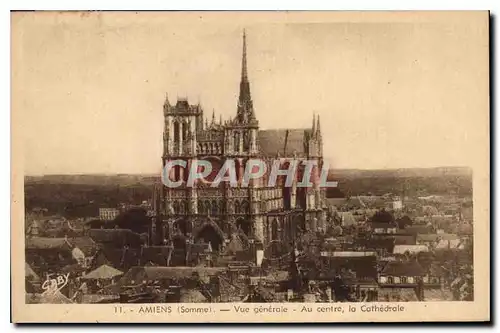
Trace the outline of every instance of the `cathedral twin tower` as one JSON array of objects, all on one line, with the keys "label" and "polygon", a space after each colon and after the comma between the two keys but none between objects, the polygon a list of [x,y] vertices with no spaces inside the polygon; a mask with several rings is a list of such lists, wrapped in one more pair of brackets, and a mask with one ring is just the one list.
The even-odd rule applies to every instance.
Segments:
[{"label": "cathedral twin tower", "polygon": [[319,117],[313,119],[312,128],[296,129],[260,130],[251,95],[247,69],[247,50],[246,35],[244,31],[241,76],[236,116],[228,121],[216,120],[213,114],[210,122],[205,120],[204,112],[200,104],[192,105],[185,99],[178,99],[175,104],[170,104],[167,96],[163,107],[164,119],[163,148],[162,160],[163,166],[171,160],[182,160],[186,162],[187,168],[177,167],[173,169],[172,176],[176,181],[185,182],[193,161],[202,159],[210,161],[212,168],[210,175],[193,186],[181,186],[174,188],[161,185],[155,191],[158,211],[155,232],[156,243],[173,242],[174,246],[186,242],[209,242],[214,250],[221,251],[233,237],[238,237],[245,245],[262,244],[265,250],[272,243],[292,244],[299,233],[309,229],[321,228],[324,223],[323,202],[324,192],[316,182],[312,188],[298,188],[295,181],[292,187],[286,187],[281,184],[270,188],[265,181],[256,181],[248,187],[232,186],[224,182],[215,188],[209,185],[227,159],[235,161],[237,181],[241,182],[245,165],[249,159],[259,159],[270,164],[278,158],[285,165],[290,161],[317,160],[319,170],[323,163],[322,140]]}]

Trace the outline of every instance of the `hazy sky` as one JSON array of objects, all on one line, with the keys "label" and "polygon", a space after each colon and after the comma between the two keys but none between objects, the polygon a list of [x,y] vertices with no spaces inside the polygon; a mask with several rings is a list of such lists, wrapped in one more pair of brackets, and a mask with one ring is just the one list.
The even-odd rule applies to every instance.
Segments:
[{"label": "hazy sky", "polygon": [[[173,104],[177,96],[187,96],[192,103],[200,101],[209,117],[214,109],[218,120],[221,113],[225,120],[235,115],[241,68],[241,36],[243,27],[247,30],[249,76],[256,114],[262,129],[309,127],[314,112],[321,116],[325,156],[335,168],[384,168],[468,165],[476,150],[489,148],[475,145],[487,133],[488,81],[488,27],[484,15],[457,16],[434,15],[422,20],[403,15],[398,20],[359,16],[350,22],[342,16],[331,17],[335,22],[326,23],[322,20],[295,20],[295,15],[261,16],[254,14],[236,16],[211,14],[123,13],[64,14],[44,13],[13,16],[13,112],[23,121],[17,124],[22,132],[24,167],[26,174],[74,173],[123,173],[158,172],[161,166],[163,118],[162,105],[167,91]],[[482,117],[481,128],[472,120]]]}]

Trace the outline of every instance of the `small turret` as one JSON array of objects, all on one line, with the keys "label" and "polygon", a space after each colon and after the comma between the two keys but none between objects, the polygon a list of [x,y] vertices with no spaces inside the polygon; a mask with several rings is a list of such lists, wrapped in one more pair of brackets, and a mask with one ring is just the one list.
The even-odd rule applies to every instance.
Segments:
[{"label": "small turret", "polygon": [[312,127],[312,136],[314,136],[316,131],[316,116],[314,112],[313,116]]},{"label": "small turret", "polygon": [[321,132],[320,121],[320,117],[318,114],[317,118],[316,131],[315,135],[316,139],[320,139],[321,137]]}]

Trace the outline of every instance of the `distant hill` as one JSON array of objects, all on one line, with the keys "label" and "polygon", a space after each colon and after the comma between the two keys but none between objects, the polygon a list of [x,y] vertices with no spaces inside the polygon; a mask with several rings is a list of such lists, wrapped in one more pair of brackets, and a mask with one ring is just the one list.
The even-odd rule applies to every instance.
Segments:
[{"label": "distant hill", "polygon": [[135,174],[83,174],[79,175],[55,175],[33,176],[25,176],[25,184],[64,184],[87,185],[139,185],[137,184],[146,185],[152,185],[157,181],[161,181],[160,175],[144,174],[145,175]]},{"label": "distant hill", "polygon": [[[79,175],[55,175],[33,176],[25,176],[25,184],[47,183],[60,184],[111,185],[134,185],[141,184],[146,185],[161,181],[160,174],[83,174]],[[454,176],[472,176],[472,169],[465,167],[439,167],[435,168],[412,168],[390,169],[371,170],[355,169],[330,169],[328,179],[333,180],[359,178],[386,177],[402,178],[415,177],[431,177]]]},{"label": "distant hill", "polygon": [[437,167],[433,168],[411,168],[389,169],[370,170],[356,169],[329,169],[329,179],[333,180],[336,178],[355,178],[388,177],[393,177],[397,178],[404,177],[431,177],[454,176],[472,176],[472,169],[467,167]]},{"label": "distant hill", "polygon": [[365,194],[382,195],[386,193],[392,193],[400,195],[419,196],[433,194],[454,194],[467,196],[472,194],[472,169],[464,167],[441,167],[437,168],[422,168],[400,169],[372,170],[358,170],[350,169],[330,170],[328,180],[334,180],[338,182],[338,188],[327,190],[327,196],[332,197],[343,197],[347,195],[361,195]]}]

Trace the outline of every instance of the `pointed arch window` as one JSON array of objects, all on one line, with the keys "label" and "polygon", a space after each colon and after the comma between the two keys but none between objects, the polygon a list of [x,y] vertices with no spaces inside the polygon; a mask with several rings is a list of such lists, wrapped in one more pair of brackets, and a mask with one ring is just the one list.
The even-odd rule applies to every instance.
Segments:
[{"label": "pointed arch window", "polygon": [[176,143],[180,141],[180,126],[178,122],[176,121],[174,121],[173,126],[174,138],[174,142],[176,142]]},{"label": "pointed arch window", "polygon": [[218,213],[218,206],[216,201],[214,201],[216,200],[212,201],[211,206],[211,215],[217,215]]},{"label": "pointed arch window", "polygon": [[242,201],[241,205],[240,206],[240,212],[244,214],[248,214],[249,212],[249,205],[248,201]]},{"label": "pointed arch window", "polygon": [[241,151],[240,150],[240,134],[239,132],[235,132],[234,135],[234,150],[237,152]]},{"label": "pointed arch window", "polygon": [[182,138],[183,142],[187,140],[188,128],[188,124],[184,122],[182,124]]}]

